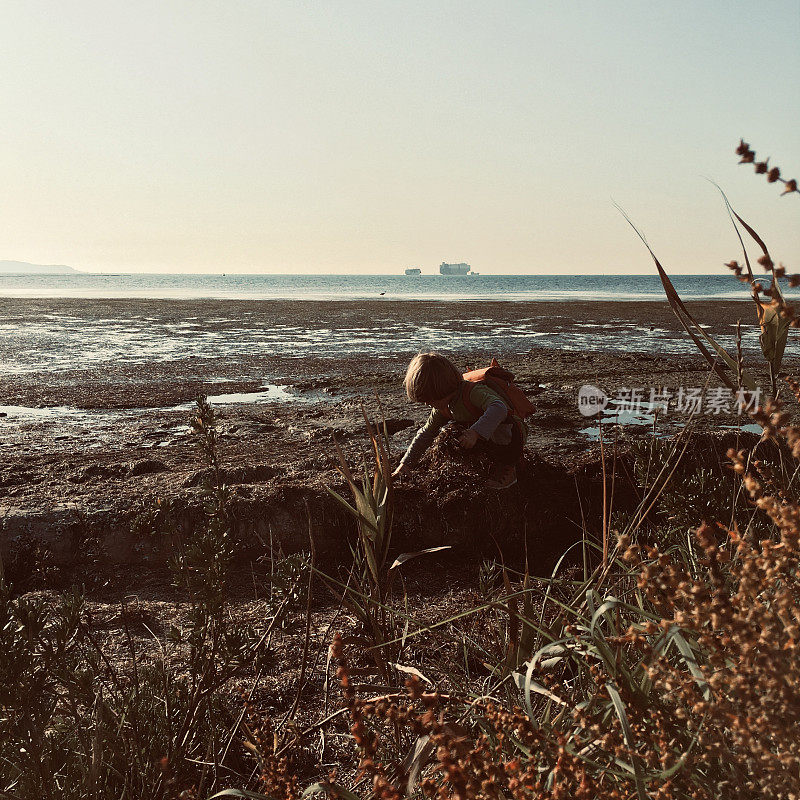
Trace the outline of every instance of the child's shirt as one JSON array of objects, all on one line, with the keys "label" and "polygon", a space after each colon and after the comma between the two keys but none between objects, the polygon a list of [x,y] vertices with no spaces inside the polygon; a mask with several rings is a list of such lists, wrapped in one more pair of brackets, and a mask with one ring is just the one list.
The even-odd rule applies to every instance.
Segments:
[{"label": "child's shirt", "polygon": [[[512,436],[512,425],[522,421],[509,419],[509,407],[504,399],[486,384],[476,382],[470,386],[469,401],[473,406],[482,410],[483,414],[470,427],[482,438],[503,445],[510,444]],[[415,463],[432,444],[442,427],[451,420],[461,423],[470,423],[474,418],[473,414],[468,410],[463,400],[463,393],[460,389],[452,402],[448,406],[449,416],[434,408],[425,423],[418,431],[401,460],[400,466],[409,466]],[[528,432],[522,422],[524,437]]]}]

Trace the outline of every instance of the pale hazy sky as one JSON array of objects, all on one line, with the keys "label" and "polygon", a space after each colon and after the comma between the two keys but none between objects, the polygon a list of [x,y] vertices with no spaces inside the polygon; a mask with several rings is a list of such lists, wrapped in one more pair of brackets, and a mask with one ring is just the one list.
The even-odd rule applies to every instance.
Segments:
[{"label": "pale hazy sky", "polygon": [[68,264],[84,270],[202,272],[398,272],[412,264],[430,272],[442,261],[468,261],[481,273],[649,272],[648,255],[612,204],[615,200],[634,218],[671,272],[715,272],[739,250],[720,198],[705,176],[722,184],[737,210],[763,235],[775,257],[800,270],[800,195],[779,197],[779,189],[737,162],[734,149],[741,135],[789,176],[800,178],[800,0],[775,2],[571,0],[567,2],[297,1],[0,1],[0,207],[0,259]]}]

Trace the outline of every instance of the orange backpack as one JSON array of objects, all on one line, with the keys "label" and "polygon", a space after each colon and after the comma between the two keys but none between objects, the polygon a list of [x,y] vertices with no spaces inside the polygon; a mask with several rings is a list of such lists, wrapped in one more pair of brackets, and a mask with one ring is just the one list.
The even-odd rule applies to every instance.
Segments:
[{"label": "orange backpack", "polygon": [[483,383],[496,392],[506,401],[514,415],[523,420],[534,412],[534,406],[519,387],[513,383],[514,375],[500,366],[497,360],[493,358],[489,367],[464,373],[463,377],[466,382],[462,394],[462,401],[469,412],[477,419],[481,416],[482,411],[469,400],[471,389],[470,383]]}]

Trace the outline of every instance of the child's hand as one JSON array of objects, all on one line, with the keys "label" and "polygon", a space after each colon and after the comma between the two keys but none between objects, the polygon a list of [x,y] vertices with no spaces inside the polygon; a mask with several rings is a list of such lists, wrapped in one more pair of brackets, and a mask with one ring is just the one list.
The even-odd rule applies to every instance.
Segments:
[{"label": "child's hand", "polygon": [[460,446],[465,449],[470,449],[474,447],[478,440],[478,433],[471,429],[469,429],[460,436],[459,441]]}]

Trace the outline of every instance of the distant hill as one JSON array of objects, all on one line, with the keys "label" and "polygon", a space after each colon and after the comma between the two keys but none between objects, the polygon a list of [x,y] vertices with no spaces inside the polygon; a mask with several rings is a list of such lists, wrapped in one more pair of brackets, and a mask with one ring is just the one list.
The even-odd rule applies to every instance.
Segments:
[{"label": "distant hill", "polygon": [[71,267],[63,265],[41,265],[15,261],[0,261],[0,273],[31,274],[62,274],[77,273],[78,271]]}]

